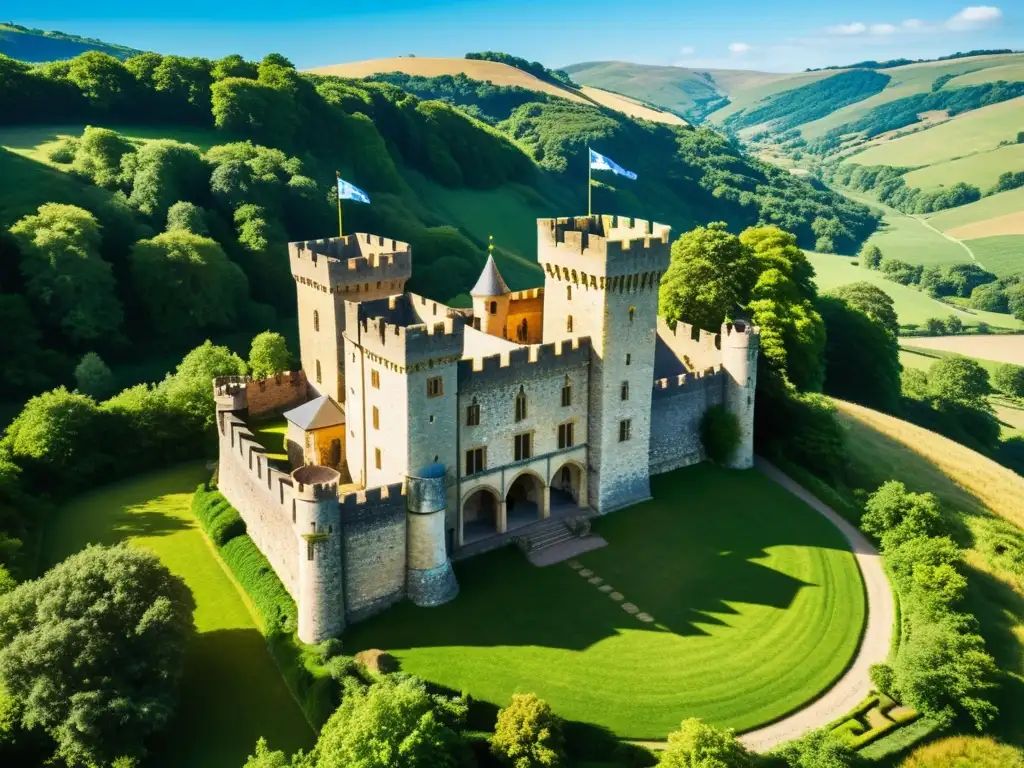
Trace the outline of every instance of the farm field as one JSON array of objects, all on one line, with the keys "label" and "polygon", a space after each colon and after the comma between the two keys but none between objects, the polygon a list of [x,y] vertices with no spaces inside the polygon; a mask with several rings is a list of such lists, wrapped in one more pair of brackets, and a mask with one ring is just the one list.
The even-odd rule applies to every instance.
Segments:
[{"label": "farm field", "polygon": [[686,121],[674,113],[653,109],[629,97],[620,95],[612,92],[588,86],[582,86],[580,90],[584,95],[601,105],[616,110],[632,117],[673,125],[687,125]]},{"label": "farm field", "polygon": [[999,276],[1024,273],[1024,235],[1004,235],[998,236],[978,238],[967,241],[967,245],[971,248],[979,262],[988,270]]},{"label": "farm field", "polygon": [[[1024,144],[1014,144],[984,151],[946,162],[938,163],[907,173],[904,178],[908,187],[930,190],[953,185],[962,182],[976,186],[984,193],[991,189],[996,183],[1000,175],[1010,169],[1024,169]],[[1024,114],[1024,102],[1020,108]]]},{"label": "farm field", "polygon": [[[925,166],[952,160],[976,152],[994,150],[1002,140],[1015,139],[1024,105],[1024,96],[963,113],[947,121],[924,130],[876,144],[861,152],[848,156],[845,161],[865,165],[885,165],[905,167]],[[921,186],[908,180],[908,187]]]},{"label": "farm field", "polygon": [[931,225],[941,231],[949,233],[954,229],[969,224],[976,224],[1012,214],[1017,214],[1024,210],[1024,187],[983,198],[973,203],[924,216]]},{"label": "farm field", "polygon": [[963,355],[994,363],[1012,363],[1024,366],[1024,333],[1013,335],[980,335],[958,336],[916,337],[904,339],[904,346],[930,350],[936,350]]},{"label": "farm field", "polygon": [[704,464],[652,478],[654,500],[595,521],[594,528],[610,545],[578,557],[579,562],[654,620],[644,624],[566,563],[536,569],[511,547],[455,564],[461,590],[458,599],[439,608],[419,609],[405,602],[347,632],[346,652],[378,647],[398,656],[402,669],[457,691],[468,690],[476,700],[503,707],[513,692],[535,691],[566,719],[611,729],[616,735],[637,739],[662,739],[688,715],[743,731],[783,715],[814,697],[842,673],[857,648],[865,617],[863,587],[853,556],[841,534],[826,520],[759,472],[732,472]]},{"label": "farm field", "polygon": [[1024,210],[969,224],[966,224],[947,230],[947,234],[962,240],[978,239],[987,237],[1005,235],[1024,235]]},{"label": "farm field", "polygon": [[190,511],[191,492],[210,474],[202,463],[192,463],[136,477],[85,494],[61,509],[49,523],[43,549],[44,566],[48,567],[91,543],[111,544],[126,540],[155,552],[167,567],[186,581],[196,600],[195,619],[199,633],[187,651],[178,714],[169,726],[152,745],[152,756],[140,768],[236,768],[244,763],[260,735],[287,752],[312,746],[315,735],[288,690],[270,654],[245,597],[224,568]]}]

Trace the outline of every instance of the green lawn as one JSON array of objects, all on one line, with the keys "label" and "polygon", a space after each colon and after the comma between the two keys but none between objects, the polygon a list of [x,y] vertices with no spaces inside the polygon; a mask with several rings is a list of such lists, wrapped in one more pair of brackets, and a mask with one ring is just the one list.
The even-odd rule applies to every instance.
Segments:
[{"label": "green lawn", "polygon": [[1024,273],[1024,235],[1001,235],[967,240],[967,244],[974,252],[978,260],[988,270],[999,276]]},{"label": "green lawn", "polygon": [[934,227],[942,231],[947,231],[956,227],[1018,212],[1024,209],[1024,186],[1016,189],[990,196],[970,204],[932,214],[926,217],[929,223]]},{"label": "green lawn", "polygon": [[732,472],[704,464],[657,477],[652,482],[653,500],[595,521],[595,529],[610,545],[578,559],[656,621],[646,625],[564,563],[534,568],[516,548],[508,548],[455,564],[461,592],[456,600],[440,608],[419,609],[406,602],[346,632],[346,652],[376,647],[395,653],[405,670],[497,707],[507,703],[512,693],[534,691],[567,719],[604,727],[627,739],[663,739],[686,716],[698,716],[718,725],[747,729],[780,717],[814,697],[843,672],[858,644],[865,614],[863,588],[855,562],[838,530],[800,501],[756,471]]},{"label": "green lawn", "polygon": [[[0,146],[35,160],[49,163],[46,151],[62,138],[81,136],[86,126],[80,123],[53,125],[23,125],[0,128]],[[197,145],[204,151],[217,144],[225,143],[232,140],[228,135],[209,128],[178,126],[142,126],[108,123],[95,125],[117,131],[129,139],[140,143],[157,139],[168,139]]]},{"label": "green lawn", "polygon": [[201,463],[193,463],[123,481],[83,495],[60,510],[48,527],[43,554],[46,565],[56,563],[90,543],[110,544],[125,540],[154,551],[173,572],[183,577],[195,596],[197,607],[195,618],[199,633],[187,653],[178,716],[152,745],[152,755],[143,768],[239,768],[251,752],[257,738],[264,735],[275,748],[291,751],[311,746],[315,736],[284,683],[242,594],[226,573],[190,511],[191,492],[209,473]]},{"label": "green lawn", "polygon": [[287,421],[283,416],[255,423],[250,426],[258,443],[268,450],[267,459],[272,460],[287,462],[288,458],[285,443],[287,427]]}]

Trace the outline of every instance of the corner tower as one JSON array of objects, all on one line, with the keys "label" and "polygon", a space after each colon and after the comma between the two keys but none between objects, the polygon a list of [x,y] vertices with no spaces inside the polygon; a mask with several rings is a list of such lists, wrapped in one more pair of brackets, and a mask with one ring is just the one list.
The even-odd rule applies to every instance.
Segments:
[{"label": "corner tower", "polygon": [[470,292],[473,302],[475,328],[485,333],[502,338],[507,338],[507,321],[511,292],[498,270],[492,254],[489,254],[486,264],[477,282]]},{"label": "corner tower", "polygon": [[342,583],[341,518],[338,496],[339,472],[328,467],[308,465],[296,469],[292,474],[294,493],[294,524],[299,550],[298,586],[296,598],[298,609],[298,636],[304,643],[313,644],[341,634],[345,620],[344,592]]},{"label": "corner tower", "polygon": [[317,395],[329,395],[339,403],[345,401],[343,339],[346,319],[344,302],[364,301],[403,293],[411,272],[411,249],[407,243],[363,233],[343,237],[290,243],[288,247],[291,269],[297,290],[301,364],[312,391]]},{"label": "corner tower", "polygon": [[544,314],[544,343],[569,337],[590,336],[591,342],[588,430],[589,457],[588,488],[589,504],[602,514],[649,498],[649,443],[659,283],[670,261],[669,226],[624,217],[594,216],[538,220],[538,259],[545,271]]},{"label": "corner tower", "polygon": [[754,455],[753,444],[755,397],[759,343],[759,330],[744,321],[738,321],[723,324],[721,334],[722,365],[727,377],[725,384],[725,406],[737,419],[740,427],[741,439],[728,466],[738,469],[752,468]]}]

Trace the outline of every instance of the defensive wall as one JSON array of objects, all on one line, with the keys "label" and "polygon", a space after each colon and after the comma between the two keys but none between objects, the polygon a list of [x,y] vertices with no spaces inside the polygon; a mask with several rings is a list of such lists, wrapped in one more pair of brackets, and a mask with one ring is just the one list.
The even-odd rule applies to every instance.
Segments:
[{"label": "defensive wall", "polygon": [[462,333],[466,323],[465,316],[441,304],[413,294],[407,294],[366,302],[346,302],[346,336],[365,350],[369,355],[389,364],[399,373],[434,363],[440,358],[455,359],[461,356],[463,344]]},{"label": "defensive wall", "polygon": [[279,373],[270,377],[255,380],[248,376],[222,376],[215,379],[215,394],[220,395],[230,394],[244,398],[250,419],[258,419],[280,414],[307,401],[310,397],[305,373],[301,370]]},{"label": "defensive wall", "polygon": [[359,300],[361,294],[376,293],[385,289],[388,283],[394,283],[394,293],[400,293],[404,288],[404,282],[412,275],[412,250],[407,243],[366,233],[358,233],[342,237],[293,242],[288,245],[291,268],[296,282],[325,292],[354,294],[351,300]]},{"label": "defensive wall", "polygon": [[721,341],[721,334],[701,329],[683,322],[677,322],[674,328],[659,314],[657,321],[656,375],[660,378],[678,375],[687,372],[702,371],[722,364]]},{"label": "defensive wall", "polygon": [[649,457],[650,475],[658,474],[700,462],[704,457],[700,426],[702,418],[708,409],[724,402],[727,376],[720,365],[701,372],[686,373],[670,378],[656,380],[652,391],[650,444]]},{"label": "defensive wall", "polygon": [[625,284],[619,279],[664,271],[668,259],[670,226],[622,216],[594,215],[587,217],[571,217],[547,219],[538,219],[538,260],[550,277],[560,267],[573,282],[583,282],[592,286],[617,290]]}]

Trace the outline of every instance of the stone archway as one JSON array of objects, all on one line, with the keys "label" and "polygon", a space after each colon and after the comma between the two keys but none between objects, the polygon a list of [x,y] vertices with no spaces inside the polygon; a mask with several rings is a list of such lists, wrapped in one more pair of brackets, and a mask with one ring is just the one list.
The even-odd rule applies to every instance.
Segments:
[{"label": "stone archway", "polygon": [[542,479],[532,472],[527,471],[518,475],[508,487],[506,495],[506,529],[509,530],[538,521],[545,516],[545,497],[546,487]]},{"label": "stone archway", "polygon": [[572,509],[585,508],[587,504],[586,470],[576,461],[567,461],[554,471],[550,483],[550,505],[552,513],[561,510],[571,511]]},{"label": "stone archway", "polygon": [[463,545],[498,534],[499,510],[500,498],[497,492],[488,487],[480,487],[473,491],[463,500],[462,509],[462,537]]}]

